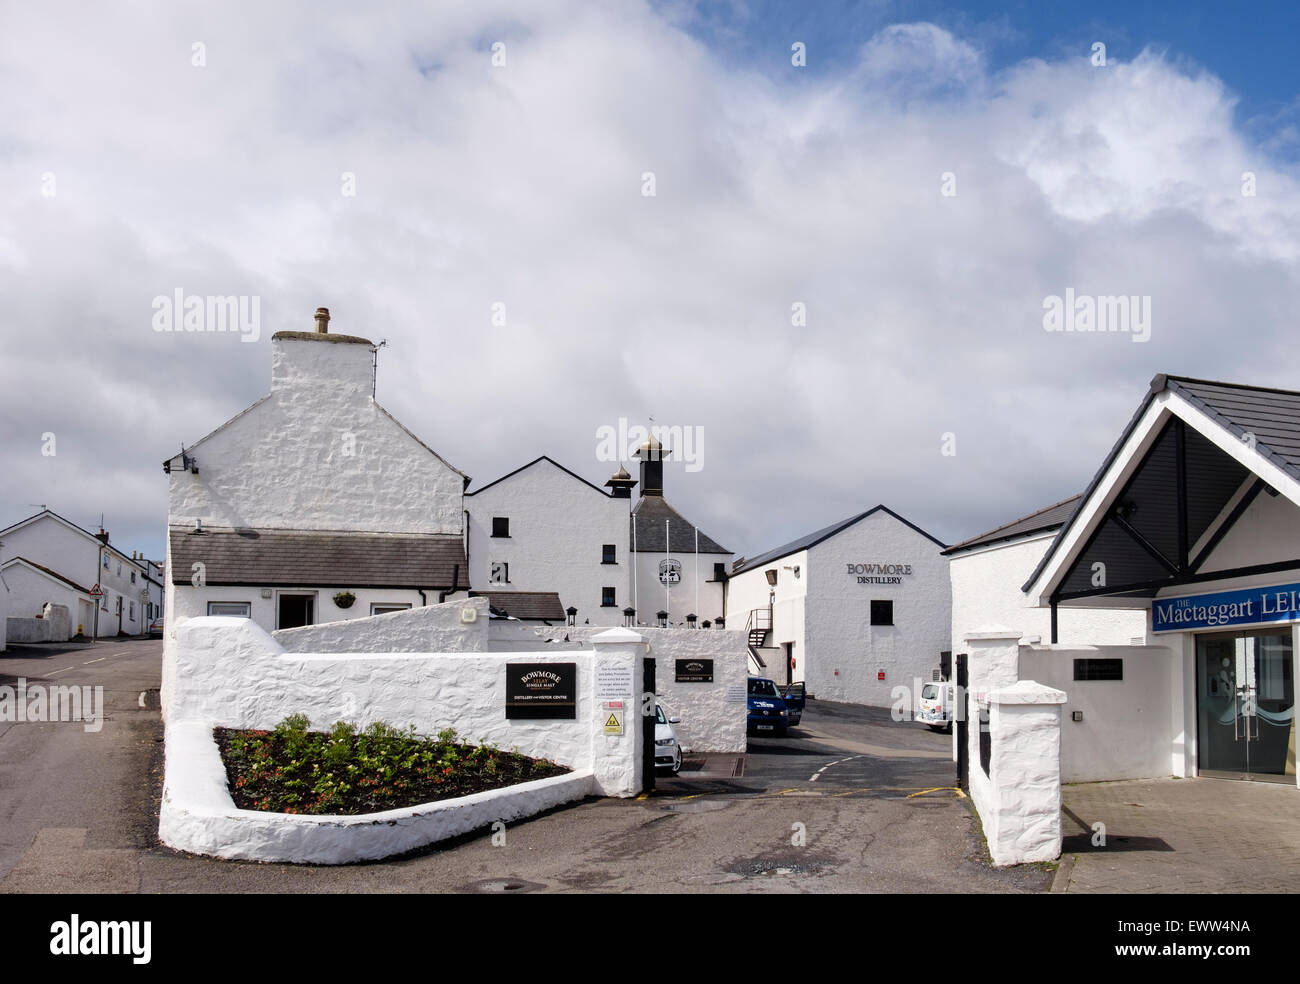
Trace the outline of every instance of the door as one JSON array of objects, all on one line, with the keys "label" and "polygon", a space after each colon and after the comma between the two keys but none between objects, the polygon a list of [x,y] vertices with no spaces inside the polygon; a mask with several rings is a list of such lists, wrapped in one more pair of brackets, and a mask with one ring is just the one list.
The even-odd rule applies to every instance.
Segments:
[{"label": "door", "polygon": [[1282,630],[1199,635],[1196,641],[1198,716],[1198,762],[1200,775],[1222,778],[1233,778],[1295,783],[1294,682],[1292,672],[1292,635],[1289,627]]},{"label": "door", "polygon": [[793,673],[794,669],[794,642],[784,643],[785,678],[785,682],[787,686],[791,685],[794,681]]},{"label": "door", "polygon": [[314,595],[280,594],[278,600],[278,608],[277,629],[285,629],[306,626],[314,624]]}]

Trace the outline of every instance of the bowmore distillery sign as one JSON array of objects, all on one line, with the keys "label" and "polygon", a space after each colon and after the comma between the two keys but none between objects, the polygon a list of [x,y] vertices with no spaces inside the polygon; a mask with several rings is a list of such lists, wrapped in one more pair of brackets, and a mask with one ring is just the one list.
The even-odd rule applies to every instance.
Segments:
[{"label": "bowmore distillery sign", "polygon": [[863,564],[847,563],[847,573],[852,576],[856,576],[856,582],[860,584],[902,584],[902,577],[912,575],[912,566],[908,564],[879,563]]}]

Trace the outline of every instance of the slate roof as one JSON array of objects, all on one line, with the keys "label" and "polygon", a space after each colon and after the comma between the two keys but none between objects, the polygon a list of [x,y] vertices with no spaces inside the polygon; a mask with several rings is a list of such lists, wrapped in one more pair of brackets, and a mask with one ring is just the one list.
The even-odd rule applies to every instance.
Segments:
[{"label": "slate roof", "polygon": [[1300,392],[1241,385],[1172,376],[1156,376],[1152,383],[1153,391],[1161,379],[1169,390],[1178,394],[1197,407],[1240,439],[1246,433],[1254,434],[1256,441],[1255,450],[1294,478],[1300,479]]},{"label": "slate roof", "polygon": [[488,599],[490,607],[520,620],[531,620],[566,621],[566,614],[557,592],[497,591],[469,591],[470,597],[484,597]]},{"label": "slate roof", "polygon": [[[695,553],[695,528],[660,495],[643,495],[638,501],[634,513],[635,544],[637,553]],[[733,553],[700,530],[699,537],[699,553],[728,554]],[[667,523],[667,536],[671,536],[671,545],[666,542],[665,520]]]},{"label": "slate roof", "polygon": [[445,588],[469,586],[463,541],[459,535],[386,534],[265,530],[205,531],[202,535],[175,529],[169,531],[172,554],[172,584],[190,585],[195,562],[203,562],[208,585],[280,585],[355,588],[360,587]]},{"label": "slate roof", "polygon": [[1079,494],[1070,498],[1046,507],[977,536],[953,545],[941,553],[948,555],[971,548],[987,545],[1060,528],[1072,516],[1083,495]]},{"label": "slate roof", "polygon": [[744,561],[743,565],[732,571],[733,576],[809,548],[837,534],[878,511],[883,511],[905,525],[931,540],[943,549],[946,545],[922,529],[881,504],[867,511],[813,532],[753,558]]},{"label": "slate roof", "polygon": [[[1161,373],[1153,377],[1148,392],[1081,496],[1083,504],[1088,501],[1156,396],[1167,389],[1184,399],[1239,439],[1247,433],[1254,434],[1257,452],[1293,478],[1300,480],[1300,392],[1176,376]],[[1076,519],[1073,514],[1062,527],[1022,589],[1027,592],[1049,564]]]}]

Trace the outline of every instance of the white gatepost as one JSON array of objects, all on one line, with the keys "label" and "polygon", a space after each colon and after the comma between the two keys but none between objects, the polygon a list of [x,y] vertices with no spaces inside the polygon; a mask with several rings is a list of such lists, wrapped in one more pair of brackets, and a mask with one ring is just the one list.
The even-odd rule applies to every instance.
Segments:
[{"label": "white gatepost", "polygon": [[[639,633],[623,628],[611,628],[592,637],[591,643],[595,651],[592,672],[594,718],[590,723],[592,731],[592,753],[595,793],[607,796],[630,797],[641,793],[643,781],[642,755],[644,746],[642,716],[645,702],[641,693],[642,661],[648,647]],[[612,719],[619,720],[621,733],[605,726]],[[650,714],[655,711],[652,694],[648,702]]]},{"label": "white gatepost", "polygon": [[988,845],[994,864],[999,866],[1056,859],[1061,853],[1061,783],[1060,760],[1061,708],[1068,698],[1064,692],[1025,679],[1012,685],[989,692],[991,754],[989,760],[987,804],[981,807]]}]

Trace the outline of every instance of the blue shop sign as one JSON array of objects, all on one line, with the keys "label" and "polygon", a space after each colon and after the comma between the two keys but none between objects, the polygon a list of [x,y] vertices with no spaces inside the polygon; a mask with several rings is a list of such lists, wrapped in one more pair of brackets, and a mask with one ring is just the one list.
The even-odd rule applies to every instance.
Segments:
[{"label": "blue shop sign", "polygon": [[1290,622],[1300,620],[1300,582],[1184,597],[1152,600],[1152,632],[1167,632],[1275,622]]}]

